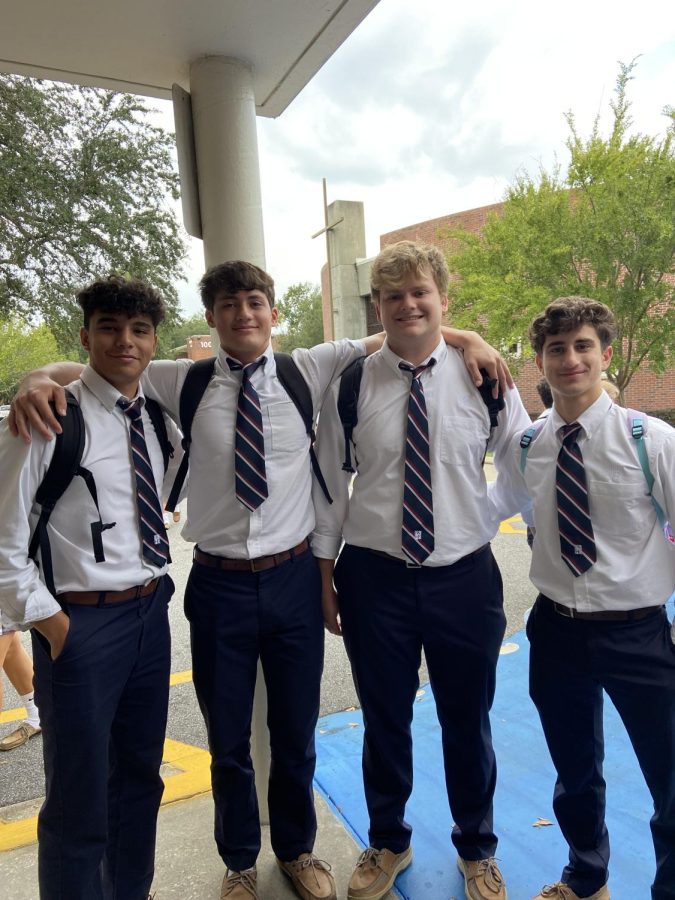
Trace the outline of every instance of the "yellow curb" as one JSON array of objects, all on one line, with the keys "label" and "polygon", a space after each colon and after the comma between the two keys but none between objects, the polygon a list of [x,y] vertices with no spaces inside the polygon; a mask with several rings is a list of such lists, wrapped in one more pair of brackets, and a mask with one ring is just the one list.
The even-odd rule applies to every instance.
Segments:
[{"label": "yellow curb", "polygon": [[501,522],[499,530],[501,534],[513,534],[526,535],[526,526],[520,515],[517,515]]},{"label": "yellow curb", "polygon": [[10,709],[0,712],[0,724],[9,723],[16,721],[25,719],[27,716],[27,711],[23,706],[18,708]]},{"label": "yellow curb", "polygon": [[[165,777],[164,781],[165,787],[161,804],[162,806],[209,792],[211,787],[210,778],[210,753],[202,749],[167,738],[164,744],[163,763],[180,771]],[[35,843],[37,839],[37,817],[33,816],[16,821],[7,821],[0,818],[0,852],[12,850]],[[171,676],[171,685],[189,682],[192,675],[191,671],[176,673]],[[25,717],[25,709],[7,710],[2,721],[12,721]]]}]

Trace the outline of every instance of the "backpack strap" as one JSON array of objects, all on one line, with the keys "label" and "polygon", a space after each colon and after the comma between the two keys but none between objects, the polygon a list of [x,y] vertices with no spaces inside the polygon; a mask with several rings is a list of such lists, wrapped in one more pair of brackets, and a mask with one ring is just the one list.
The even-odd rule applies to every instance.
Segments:
[{"label": "backpack strap", "polygon": [[[343,472],[355,473],[352,463],[350,445],[353,445],[353,431],[358,422],[358,401],[365,357],[359,357],[350,364],[343,372],[340,378],[337,405],[338,414],[343,428],[345,445],[345,457],[342,467]],[[355,454],[354,460],[358,467],[358,461]]]},{"label": "backpack strap", "polygon": [[641,412],[626,408],[626,421],[629,433],[634,442],[635,449],[648,487],[648,494],[660,525],[667,540],[675,545],[675,537],[671,525],[666,518],[665,513],[653,494],[654,477],[650,468],[644,436],[648,430],[648,420]]},{"label": "backpack strap", "polygon": [[169,440],[164,414],[159,404],[155,400],[145,397],[145,406],[154,429],[159,444],[162,451],[164,468],[165,473],[168,467],[169,460],[174,454],[174,449]]},{"label": "backpack strap", "polygon": [[181,392],[179,402],[179,415],[183,437],[181,442],[184,454],[179,467],[165,508],[170,512],[174,511],[188,471],[192,424],[195,414],[213,374],[215,366],[216,358],[211,357],[194,362],[189,368]]},{"label": "backpack strap", "polygon": [[72,393],[66,390],[66,415],[62,416],[55,412],[63,431],[55,437],[53,455],[46,473],[36,492],[35,501],[42,509],[29,543],[28,557],[35,561],[39,550],[41,567],[45,584],[52,595],[56,595],[50,544],[47,526],[54,508],[74,478],[79,475],[85,483],[98,513],[98,520],[91,523],[92,541],[96,563],[105,561],[101,532],[113,527],[117,523],[103,524],[100,514],[96,488],[92,473],[80,465],[85,445],[85,428],[83,416],[78,402]]},{"label": "backpack strap", "polygon": [[494,429],[499,424],[498,413],[505,408],[505,402],[502,390],[500,389],[496,398],[492,394],[492,389],[496,383],[496,379],[491,379],[488,374],[486,369],[483,368],[479,370],[483,379],[481,385],[477,388],[488,411],[490,423],[490,432],[486,444],[482,462],[483,466],[487,454],[492,437]]},{"label": "backpack strap", "polygon": [[313,404],[309,388],[300,370],[290,354],[275,351],[274,356],[278,378],[295,406],[303,421],[306,432],[310,439],[310,448],[309,452],[312,469],[324,495],[330,505],[333,501],[318,462],[314,448],[316,437],[314,426]]},{"label": "backpack strap", "polygon": [[[359,357],[342,373],[337,404],[339,417],[342,424],[345,441],[345,458],[341,470],[351,473],[355,472],[351,458],[351,444],[353,447],[353,431],[358,422],[358,404],[363,368],[365,357]],[[482,384],[477,388],[487,408],[490,422],[490,433],[486,443],[483,459],[483,464],[495,428],[499,422],[498,416],[500,411],[505,408],[505,401],[501,389],[495,399],[492,394],[492,389],[497,380],[490,378],[486,370],[481,368],[480,372],[483,377]],[[354,461],[358,467],[358,461],[356,455]]]},{"label": "backpack strap", "polygon": [[520,458],[520,469],[522,474],[524,474],[526,465],[527,457],[531,444],[536,440],[542,429],[548,416],[548,411],[545,411],[533,425],[526,429],[521,437],[520,444],[521,451]]}]

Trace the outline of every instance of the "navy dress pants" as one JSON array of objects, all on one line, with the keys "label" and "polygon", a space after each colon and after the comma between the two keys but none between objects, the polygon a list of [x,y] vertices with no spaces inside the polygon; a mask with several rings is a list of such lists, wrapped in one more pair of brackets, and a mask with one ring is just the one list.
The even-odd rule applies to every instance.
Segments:
[{"label": "navy dress pants", "polygon": [[405,808],[413,783],[411,722],[423,647],[441,727],[446,786],[454,824],[452,839],[459,854],[469,861],[493,856],[498,842],[493,830],[493,796],[496,783],[496,766],[488,714],[494,697],[496,666],[505,628],[501,576],[489,546],[451,566],[407,568],[405,563],[347,544],[338,560],[334,580],[338,595],[344,639],[364,717],[363,779],[370,820],[369,840],[372,847],[402,853],[410,844],[411,828],[405,820]]},{"label": "navy dress pants", "polygon": [[268,797],[272,848],[278,858],[287,862],[312,849],[317,829],[312,785],[315,767],[315,729],[319,711],[324,639],[319,570],[310,550],[263,572],[225,571],[193,563],[185,597],[185,612],[190,623],[194,686],[207,729],[212,760],[211,773],[215,812],[215,838],[220,855],[229,869],[237,871],[254,866],[260,849],[261,835],[253,768],[250,753],[250,732],[258,658],[266,681],[271,752],[271,767]]},{"label": "navy dress pants", "polygon": [[638,621],[586,621],[559,616],[545,599],[538,598],[526,625],[530,644],[530,694],[537,708],[557,775],[553,803],[555,814],[570,850],[562,878],[581,898],[594,894],[608,879],[609,841],[605,820],[604,741],[603,732],[603,688],[610,696],[627,730],[654,803],[651,827],[658,869],[651,890],[652,900],[675,900],[675,651],[665,610]]},{"label": "navy dress pants", "polygon": [[35,699],[40,711],[47,796],[38,818],[38,868],[41,900],[147,900],[153,878],[156,822],[164,786],[160,774],[167,717],[170,668],[170,642],[168,604],[175,588],[169,576],[163,577],[153,593],[144,598],[100,606],[70,605],[70,629],[60,656],[52,662],[47,640],[32,630],[35,679]]}]

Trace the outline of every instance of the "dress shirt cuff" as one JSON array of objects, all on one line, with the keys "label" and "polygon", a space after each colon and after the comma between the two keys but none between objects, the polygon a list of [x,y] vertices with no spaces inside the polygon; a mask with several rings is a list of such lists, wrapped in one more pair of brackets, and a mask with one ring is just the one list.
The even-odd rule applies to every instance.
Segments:
[{"label": "dress shirt cuff", "polygon": [[3,608],[0,612],[0,633],[11,631],[25,631],[31,628],[34,623],[50,617],[61,611],[61,607],[45,586],[40,584],[37,589],[31,592],[23,605],[14,598],[12,602],[7,602],[5,598],[0,596],[0,604]]},{"label": "dress shirt cuff", "polygon": [[338,556],[342,540],[340,536],[336,537],[321,534],[314,532],[311,537],[311,544],[313,555],[318,558],[322,558],[335,560]]}]

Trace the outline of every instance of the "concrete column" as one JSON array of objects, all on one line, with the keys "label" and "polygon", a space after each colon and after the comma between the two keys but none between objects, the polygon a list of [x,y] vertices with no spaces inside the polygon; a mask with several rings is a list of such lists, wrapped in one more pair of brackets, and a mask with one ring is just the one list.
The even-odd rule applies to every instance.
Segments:
[{"label": "concrete column", "polygon": [[[190,87],[205,263],[206,268],[228,260],[243,259],[265,268],[265,257],[255,103],[251,69],[244,63],[235,59],[208,56],[193,63],[190,70]],[[261,822],[268,825],[267,789],[270,765],[269,735],[267,728],[267,698],[261,667],[259,663],[252,726],[252,757],[255,770]],[[212,332],[215,348],[218,336]],[[222,715],[228,715],[227,709],[222,709]]]},{"label": "concrete column", "polygon": [[340,222],[328,231],[328,242],[331,271],[333,336],[336,340],[344,337],[353,338],[363,337],[367,332],[366,305],[359,291],[358,275],[356,260],[365,257],[365,227],[363,203],[354,201],[334,201],[328,208],[328,223]]},{"label": "concrete column", "polygon": [[190,70],[190,85],[205,261],[207,267],[231,259],[244,259],[265,268],[265,258],[255,102],[251,69],[241,61],[222,57],[206,57],[193,63]]}]

